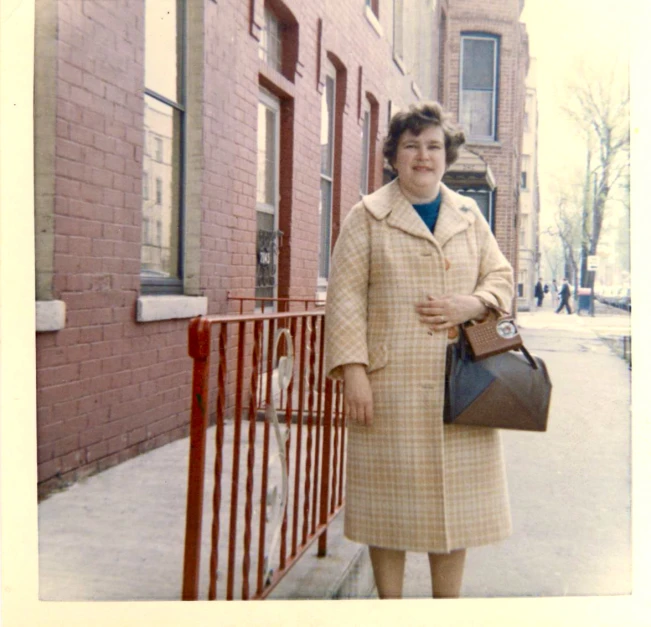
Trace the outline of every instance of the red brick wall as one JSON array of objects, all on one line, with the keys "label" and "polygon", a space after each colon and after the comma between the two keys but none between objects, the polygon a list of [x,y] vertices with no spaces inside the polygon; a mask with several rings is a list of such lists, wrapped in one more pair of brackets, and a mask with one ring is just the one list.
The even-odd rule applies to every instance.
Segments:
[{"label": "red brick wall", "polygon": [[472,31],[500,36],[499,61],[498,107],[498,141],[493,145],[469,141],[468,145],[488,162],[496,180],[495,211],[495,233],[502,250],[517,271],[517,229],[515,223],[518,210],[518,197],[521,147],[525,97],[524,74],[528,52],[522,36],[519,20],[519,0],[503,0],[487,3],[480,0],[449,0],[448,21],[450,109],[457,115],[459,107],[461,32]]},{"label": "red brick wall", "polygon": [[[187,355],[187,320],[137,323],[134,316],[140,288],[141,188],[143,137],[144,35],[143,3],[120,0],[59,0],[57,73],[54,298],[64,300],[68,310],[65,330],[37,334],[38,474],[42,494],[56,485],[105,468],[186,434],[190,396],[191,362]],[[293,84],[281,83],[293,98],[293,140],[287,150],[294,158],[283,194],[281,273],[284,293],[296,297],[313,297],[316,291],[318,224],[321,101],[318,52],[322,69],[328,52],[346,68],[347,82],[342,131],[340,217],[358,200],[361,152],[361,121],[358,117],[358,94],[371,93],[379,104],[374,181],[382,181],[381,140],[386,131],[389,100],[405,104],[414,100],[410,75],[404,76],[392,60],[390,10],[380,12],[385,35],[380,38],[365,17],[363,0],[286,1],[299,25],[298,73]],[[249,1],[204,2],[203,171],[201,181],[201,289],[208,298],[209,313],[232,311],[226,300],[227,290],[251,296],[255,285],[257,107],[260,69],[257,40],[251,35]],[[502,151],[486,152],[499,183],[498,234],[502,243],[512,245],[506,217],[514,210],[505,190],[513,191],[513,134],[506,112],[515,105],[510,69],[503,68],[500,89]],[[458,81],[458,31],[470,24],[454,5],[469,5],[484,10],[481,2],[449,2],[450,82]],[[502,60],[517,45],[511,10],[503,29]],[[317,45],[317,20],[323,23],[321,49]],[[504,3],[491,3],[490,12],[498,12]],[[452,108],[458,86],[450,86]]]}]

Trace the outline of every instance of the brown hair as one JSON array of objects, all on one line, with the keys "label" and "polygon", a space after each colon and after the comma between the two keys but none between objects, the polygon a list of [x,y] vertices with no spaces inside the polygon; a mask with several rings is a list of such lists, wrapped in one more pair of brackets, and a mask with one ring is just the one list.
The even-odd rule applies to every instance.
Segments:
[{"label": "brown hair", "polygon": [[430,101],[410,105],[408,110],[395,113],[391,119],[387,136],[384,141],[383,153],[392,169],[397,153],[399,140],[403,133],[408,130],[417,136],[428,126],[440,126],[444,132],[446,156],[446,168],[451,165],[458,159],[458,150],[465,142],[465,135],[462,129],[452,122],[452,116],[446,112],[438,102]]}]

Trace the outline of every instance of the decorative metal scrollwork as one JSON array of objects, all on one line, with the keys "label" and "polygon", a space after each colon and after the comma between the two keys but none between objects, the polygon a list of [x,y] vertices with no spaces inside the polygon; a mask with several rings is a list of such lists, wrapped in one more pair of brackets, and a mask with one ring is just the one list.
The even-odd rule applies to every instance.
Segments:
[{"label": "decorative metal scrollwork", "polygon": [[275,287],[276,283],[277,267],[277,261],[278,237],[283,235],[281,231],[261,229],[257,231],[257,253],[256,276],[256,288]]},{"label": "decorative metal scrollwork", "polygon": [[[278,486],[270,488],[267,495],[267,519],[272,530],[271,539],[265,561],[265,570],[264,581],[269,584],[273,571],[270,561],[270,557],[274,552],[279,540],[288,500],[289,484],[285,451],[290,432],[288,427],[282,427],[278,419],[275,404],[273,400],[265,407],[265,415],[273,430],[277,447],[277,453],[270,458],[270,464],[276,460],[279,461],[281,473],[281,488],[279,493]],[[278,329],[275,334],[274,345],[273,363],[277,363],[277,373],[278,385],[281,392],[286,392],[293,375],[294,358],[292,337],[287,329]],[[278,348],[281,336],[286,342],[286,354],[277,359]]]}]

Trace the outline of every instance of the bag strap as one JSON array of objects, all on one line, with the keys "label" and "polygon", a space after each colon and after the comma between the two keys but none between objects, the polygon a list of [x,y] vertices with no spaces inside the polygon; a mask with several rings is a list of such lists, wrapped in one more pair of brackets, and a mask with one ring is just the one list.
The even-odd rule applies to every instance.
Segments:
[{"label": "bag strap", "polygon": [[536,370],[538,369],[538,365],[532,356],[529,352],[525,347],[523,344],[518,350],[520,350],[524,355],[529,362],[533,369]]}]

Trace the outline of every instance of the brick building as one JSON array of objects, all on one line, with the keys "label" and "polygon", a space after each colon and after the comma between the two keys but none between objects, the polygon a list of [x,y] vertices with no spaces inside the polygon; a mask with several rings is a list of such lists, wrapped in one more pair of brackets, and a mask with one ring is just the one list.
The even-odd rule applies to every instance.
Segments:
[{"label": "brick building", "polygon": [[186,349],[188,317],[231,312],[227,294],[311,298],[326,290],[331,247],[346,211],[365,193],[383,184],[381,141],[393,111],[421,98],[442,100],[470,131],[464,167],[449,173],[450,183],[482,202],[501,245],[515,266],[517,246],[516,219],[527,49],[525,31],[519,22],[522,0],[483,4],[475,0],[314,0],[142,0],[36,0],[35,137],[38,456],[40,493],[186,435],[190,397],[190,363]]}]

